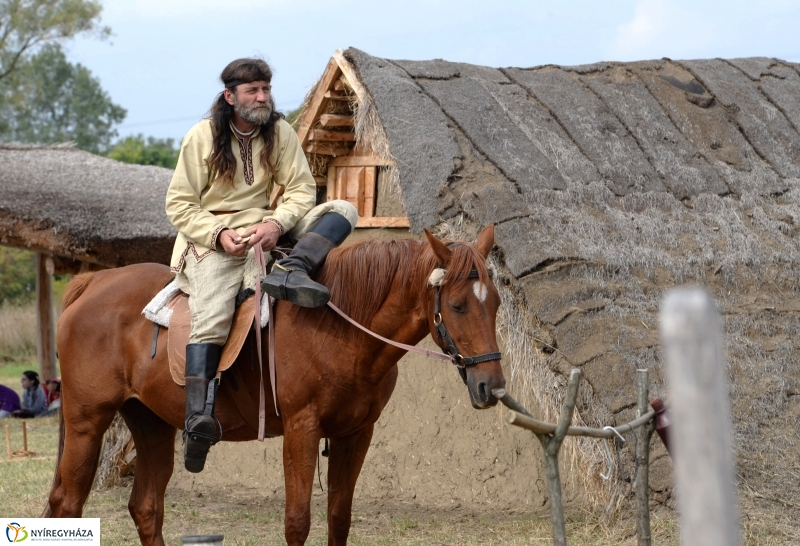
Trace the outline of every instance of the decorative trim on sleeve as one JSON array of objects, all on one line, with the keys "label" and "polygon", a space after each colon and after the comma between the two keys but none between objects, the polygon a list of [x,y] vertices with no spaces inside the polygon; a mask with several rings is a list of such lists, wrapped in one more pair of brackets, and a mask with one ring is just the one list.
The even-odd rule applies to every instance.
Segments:
[{"label": "decorative trim on sleeve", "polygon": [[211,244],[210,248],[213,250],[217,250],[217,241],[218,235],[224,230],[229,227],[223,224],[219,224],[212,234]]},{"label": "decorative trim on sleeve", "polygon": [[263,220],[264,224],[265,223],[269,222],[274,224],[279,228],[280,236],[284,235],[285,231],[285,230],[281,222],[276,219],[272,217],[268,217]]}]

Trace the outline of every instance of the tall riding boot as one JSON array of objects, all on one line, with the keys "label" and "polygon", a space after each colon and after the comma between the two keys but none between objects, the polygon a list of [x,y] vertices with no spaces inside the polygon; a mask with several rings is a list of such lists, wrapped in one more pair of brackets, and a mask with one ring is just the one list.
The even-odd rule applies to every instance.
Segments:
[{"label": "tall riding boot", "polygon": [[188,471],[197,473],[203,470],[208,451],[221,437],[221,430],[217,433],[217,421],[213,414],[214,399],[216,392],[216,382],[210,382],[215,377],[222,350],[221,346],[208,343],[193,343],[186,346],[185,388],[186,396],[186,418],[184,436],[184,457],[185,467]]},{"label": "tall riding boot", "polygon": [[262,289],[273,298],[287,300],[299,306],[312,308],[326,305],[330,298],[328,288],[310,279],[322,267],[329,252],[342,243],[352,230],[350,222],[343,216],[334,212],[328,212],[315,223],[312,229],[303,236],[288,257],[276,262],[271,272],[261,282]]}]

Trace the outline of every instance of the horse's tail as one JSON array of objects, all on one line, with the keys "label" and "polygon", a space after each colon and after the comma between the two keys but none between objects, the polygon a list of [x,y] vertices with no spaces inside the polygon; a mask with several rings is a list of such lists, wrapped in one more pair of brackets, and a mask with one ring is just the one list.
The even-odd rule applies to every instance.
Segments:
[{"label": "horse's tail", "polygon": [[[59,418],[59,435],[58,448],[53,481],[51,485],[50,493],[52,493],[57,485],[57,482],[59,478],[59,468],[64,449],[65,441],[65,425],[63,413],[63,408],[59,408],[58,412]],[[48,518],[53,517],[48,495],[48,501],[40,518]]]},{"label": "horse's tail", "polygon": [[71,304],[86,290],[93,277],[93,273],[87,273],[79,274],[70,281],[64,293],[62,304],[62,309],[66,309]]}]

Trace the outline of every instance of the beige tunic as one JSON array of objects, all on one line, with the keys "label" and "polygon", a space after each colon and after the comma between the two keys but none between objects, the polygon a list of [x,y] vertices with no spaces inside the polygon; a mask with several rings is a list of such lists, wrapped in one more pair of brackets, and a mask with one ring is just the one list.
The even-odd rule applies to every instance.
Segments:
[{"label": "beige tunic", "polygon": [[[212,151],[212,136],[211,121],[207,119],[195,125],[187,134],[182,142],[179,159],[167,193],[166,214],[179,233],[174,246],[170,267],[175,273],[182,270],[186,254],[191,251],[198,262],[216,249],[217,237],[224,228],[232,228],[241,234],[252,226],[269,218],[278,220],[286,233],[316,204],[316,185],[295,132],[287,122],[279,120],[276,126],[276,141],[271,158],[276,171],[269,176],[260,165],[260,155],[265,143],[259,134],[254,134],[246,148],[231,129],[231,144],[237,167],[233,187],[218,181],[209,181],[209,171],[206,162]],[[274,211],[269,209],[269,198],[275,184],[284,187],[283,201]]]}]

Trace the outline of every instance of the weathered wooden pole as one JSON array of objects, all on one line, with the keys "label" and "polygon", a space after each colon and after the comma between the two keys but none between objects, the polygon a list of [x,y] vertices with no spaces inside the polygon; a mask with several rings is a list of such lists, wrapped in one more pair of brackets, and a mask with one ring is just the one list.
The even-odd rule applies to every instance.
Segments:
[{"label": "weathered wooden pole", "polygon": [[42,383],[48,379],[57,377],[56,368],[55,334],[53,308],[52,276],[54,269],[53,260],[48,256],[37,252],[36,257],[36,290],[37,312],[37,329],[38,333],[37,344],[37,349],[39,364],[39,373]]},{"label": "weathered wooden pole", "polygon": [[559,422],[553,434],[536,434],[542,445],[545,455],[545,469],[548,486],[551,518],[555,546],[567,546],[562,493],[558,463],[558,453],[571,422],[576,402],[581,373],[580,369],[572,369]]},{"label": "weathered wooden pole", "polygon": [[[637,515],[637,546],[651,546],[652,541],[651,532],[649,506],[649,457],[651,437],[654,430],[655,424],[654,420],[638,428],[636,432],[637,443],[635,453],[636,467],[635,484]],[[638,369],[636,378],[637,392],[637,409],[639,416],[648,413],[649,370],[645,369]]]},{"label": "weathered wooden pole", "polygon": [[686,546],[710,545],[739,546],[739,540],[736,494],[731,446],[730,419],[726,370],[723,355],[721,321],[714,302],[706,291],[698,288],[680,288],[668,293],[661,311],[661,329],[666,357],[670,410],[673,423],[670,434],[680,512],[682,544]]}]

